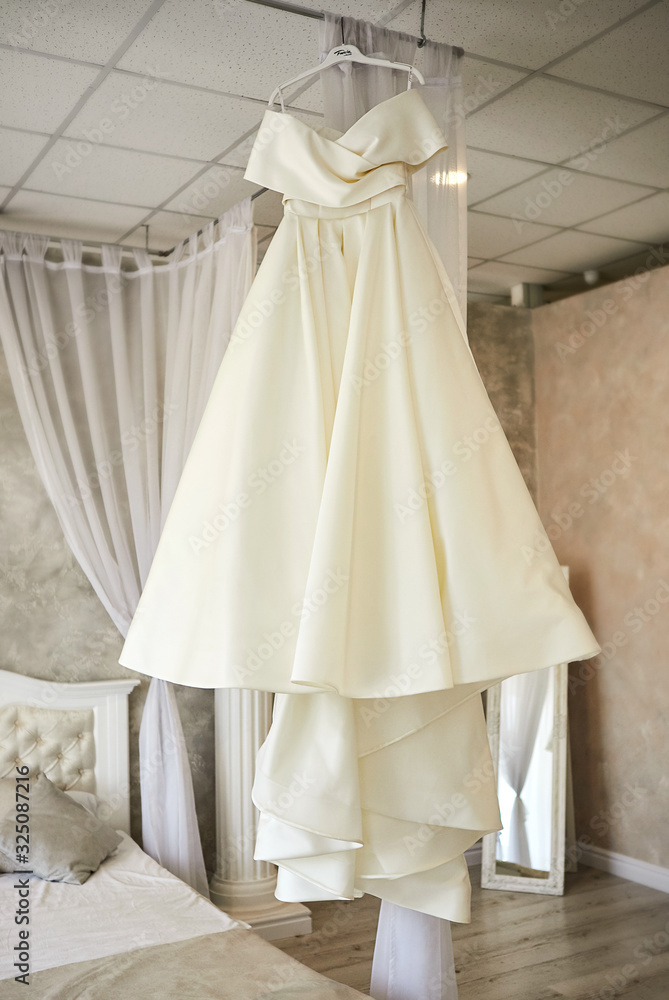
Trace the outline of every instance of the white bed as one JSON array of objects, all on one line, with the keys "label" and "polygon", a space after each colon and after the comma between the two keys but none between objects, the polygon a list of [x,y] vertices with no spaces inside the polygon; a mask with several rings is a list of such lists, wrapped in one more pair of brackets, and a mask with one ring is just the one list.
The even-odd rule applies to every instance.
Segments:
[{"label": "white bed", "polygon": [[[231,918],[152,860],[129,837],[129,810],[127,697],[137,682],[130,680],[76,684],[50,684],[0,670],[0,777],[11,777],[18,762],[30,764],[31,772],[44,771],[60,788],[91,792],[110,803],[110,823],[124,835],[118,848],[82,886],[30,878],[30,984],[40,1000],[124,1000],[154,997],[164,1000],[255,1000],[273,997],[306,1000],[350,1000],[363,995],[305,968]],[[13,954],[18,927],[5,918],[0,926],[0,999],[25,996],[23,985],[14,981]],[[17,893],[14,875],[1,875],[0,880],[0,912],[10,915],[16,910]]]}]

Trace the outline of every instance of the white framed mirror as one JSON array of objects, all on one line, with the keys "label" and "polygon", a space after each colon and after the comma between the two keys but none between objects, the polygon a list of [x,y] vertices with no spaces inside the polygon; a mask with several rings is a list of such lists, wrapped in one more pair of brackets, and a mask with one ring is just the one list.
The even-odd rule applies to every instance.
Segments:
[{"label": "white framed mirror", "polygon": [[503,830],[483,837],[481,884],[483,888],[500,889],[557,895],[563,894],[564,888],[567,779],[567,711],[568,665],[564,663],[541,670],[508,678],[487,690],[487,727],[496,776]]}]

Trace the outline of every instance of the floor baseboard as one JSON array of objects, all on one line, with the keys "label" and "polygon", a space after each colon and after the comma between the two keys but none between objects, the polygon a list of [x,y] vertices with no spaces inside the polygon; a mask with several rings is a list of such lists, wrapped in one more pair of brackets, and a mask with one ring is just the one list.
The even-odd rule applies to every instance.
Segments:
[{"label": "floor baseboard", "polygon": [[[664,892],[669,894],[669,869],[632,858],[605,848],[578,843],[578,859],[584,865],[598,869],[639,884]],[[468,866],[476,866],[481,864],[482,848],[480,841],[465,851],[465,856]]]},{"label": "floor baseboard", "polygon": [[584,864],[663,892],[669,893],[669,869],[632,858],[605,848],[594,845],[585,845],[579,844],[579,860]]}]

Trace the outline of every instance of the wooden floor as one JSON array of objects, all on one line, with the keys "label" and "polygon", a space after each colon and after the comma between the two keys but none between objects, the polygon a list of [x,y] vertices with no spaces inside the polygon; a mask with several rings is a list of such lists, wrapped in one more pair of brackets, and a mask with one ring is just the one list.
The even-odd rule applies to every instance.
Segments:
[{"label": "wooden floor", "polygon": [[[452,925],[459,1000],[669,1000],[669,895],[584,866],[576,874],[567,874],[565,896],[557,897],[479,889],[480,868],[470,868],[473,891],[471,925]],[[311,903],[314,931],[311,935],[274,942],[278,947],[317,971],[368,994],[379,902],[369,895],[351,903]]]}]

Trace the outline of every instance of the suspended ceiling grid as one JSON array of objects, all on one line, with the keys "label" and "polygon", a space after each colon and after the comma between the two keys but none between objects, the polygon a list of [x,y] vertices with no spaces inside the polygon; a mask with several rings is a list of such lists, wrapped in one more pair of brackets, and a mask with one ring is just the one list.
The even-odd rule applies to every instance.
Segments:
[{"label": "suspended ceiling grid", "polygon": [[[13,0],[0,2],[0,228],[143,246],[148,224],[151,249],[168,249],[257,188],[243,179],[245,162],[272,87],[317,62],[319,20],[244,0]],[[616,277],[647,261],[652,248],[660,263],[669,237],[669,74],[666,68],[669,15],[668,0],[505,0],[427,0],[427,37],[465,47],[464,80],[467,112],[470,296],[505,302],[511,286],[523,282],[545,285],[556,295],[582,289],[585,269]],[[330,9],[418,34],[421,0],[390,5],[378,0],[331,0]],[[262,247],[269,241],[281,214],[280,196],[268,192],[254,202]],[[316,125],[323,114],[318,83],[295,99],[292,110]]]}]

